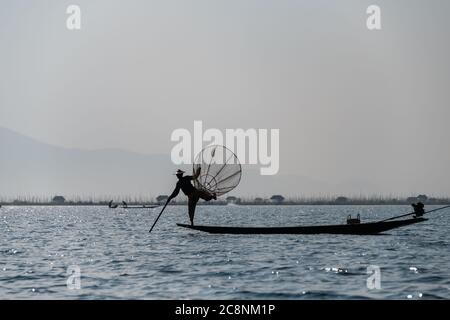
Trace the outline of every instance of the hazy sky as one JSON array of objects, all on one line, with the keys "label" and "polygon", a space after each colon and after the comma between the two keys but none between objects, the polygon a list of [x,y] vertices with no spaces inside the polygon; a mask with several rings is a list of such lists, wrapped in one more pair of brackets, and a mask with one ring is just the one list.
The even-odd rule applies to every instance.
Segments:
[{"label": "hazy sky", "polygon": [[[0,125],[52,144],[81,148],[120,148],[146,153],[169,153],[174,144],[169,137],[175,128],[193,128],[193,120],[202,120],[206,128],[280,128],[280,172],[297,174],[332,181],[363,180],[403,191],[419,183],[438,192],[449,194],[450,132],[450,52],[449,1],[370,1],[232,0],[122,1],[102,0],[56,1],[0,0]],[[66,7],[75,3],[82,9],[82,29],[77,31],[66,30]],[[382,31],[369,31],[366,27],[366,9],[371,3],[381,6]]]}]

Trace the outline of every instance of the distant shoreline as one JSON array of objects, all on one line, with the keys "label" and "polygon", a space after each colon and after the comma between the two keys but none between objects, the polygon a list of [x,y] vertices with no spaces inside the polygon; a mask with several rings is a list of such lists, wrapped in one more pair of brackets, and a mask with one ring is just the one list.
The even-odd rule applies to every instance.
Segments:
[{"label": "distant shoreline", "polygon": [[[406,201],[388,202],[377,202],[369,201],[365,202],[359,201],[350,201],[346,203],[338,203],[331,201],[326,201],[322,202],[318,201],[312,202],[302,202],[286,201],[278,203],[261,203],[249,202],[229,203],[225,201],[206,202],[202,201],[198,203],[198,205],[207,206],[223,206],[227,205],[244,206],[297,206],[301,205],[308,206],[322,205],[337,206],[355,206],[368,205],[373,206],[394,205],[403,206],[412,204]],[[108,202],[88,203],[73,203],[69,202],[61,204],[49,203],[12,203],[4,202],[0,204],[1,207],[17,207],[38,206],[43,207],[47,206],[56,207],[69,207],[71,206],[90,207],[94,206],[99,207],[108,207]],[[149,206],[161,206],[165,203],[135,203],[131,202],[127,203],[130,207],[142,205]],[[430,203],[426,201],[425,205],[450,205],[450,201],[439,201]],[[186,206],[187,202],[186,201],[170,202],[170,206]],[[128,208],[123,208],[121,203],[117,203],[120,205],[117,209],[126,209]],[[143,207],[142,209],[152,209]]]},{"label": "distant shoreline", "polygon": [[[410,205],[414,203],[421,202],[427,205],[450,205],[450,197],[430,197],[424,194],[408,197],[382,196],[359,196],[349,197],[341,196],[295,197],[285,197],[278,194],[270,197],[241,197],[235,196],[221,197],[215,201],[200,201],[198,205],[217,205],[221,206],[226,205],[263,205],[267,206],[286,205],[389,205]],[[157,206],[164,205],[168,199],[168,195],[160,195],[156,197],[126,197],[120,198],[116,196],[86,197],[69,196],[67,198],[61,195],[51,197],[46,196],[40,197],[30,197],[0,198],[0,206],[110,206],[118,206],[120,208],[128,206]],[[187,205],[187,197],[179,197],[172,200],[170,205]]]}]

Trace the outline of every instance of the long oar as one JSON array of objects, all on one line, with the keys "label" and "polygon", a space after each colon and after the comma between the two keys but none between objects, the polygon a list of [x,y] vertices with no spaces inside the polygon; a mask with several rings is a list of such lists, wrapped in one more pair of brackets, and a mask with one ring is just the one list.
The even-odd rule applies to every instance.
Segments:
[{"label": "long oar", "polygon": [[[407,216],[415,214],[415,212],[410,212],[412,213],[409,213],[401,215],[386,219],[379,221],[382,222],[388,221],[392,220]],[[449,208],[450,206],[450,205],[431,210],[424,213],[425,214],[433,212],[447,208]]]},{"label": "long oar", "polygon": [[149,233],[151,232],[159,219],[166,207],[171,200],[170,197],[166,202],[166,203],[162,209],[160,213],[156,219],[154,223],[149,231]]}]

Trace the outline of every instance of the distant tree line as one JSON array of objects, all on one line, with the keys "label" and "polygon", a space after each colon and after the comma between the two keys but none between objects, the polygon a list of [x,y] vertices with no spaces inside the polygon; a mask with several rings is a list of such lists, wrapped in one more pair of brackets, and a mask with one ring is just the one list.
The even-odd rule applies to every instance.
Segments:
[{"label": "distant tree line", "polygon": [[[266,198],[262,197],[258,197],[250,198],[233,196],[221,197],[216,201],[211,201],[207,202],[201,201],[199,205],[227,205],[231,204],[238,205],[408,205],[413,203],[422,202],[427,205],[445,205],[450,204],[450,198],[445,198],[429,197],[423,194],[417,196],[407,197],[362,196],[356,197],[335,196],[321,197],[308,197],[286,198],[281,195],[277,194]],[[168,195],[159,195],[155,198],[135,197],[110,197],[106,196],[100,197],[88,197],[83,199],[82,197],[65,197],[61,195],[56,195],[52,197],[38,197],[34,196],[26,197],[17,197],[13,199],[2,199],[0,196],[0,205],[81,205],[106,205],[112,200],[120,203],[123,201],[130,205],[147,204],[152,205],[159,204],[163,204],[168,200]],[[179,197],[171,202],[172,205],[183,205],[187,204],[187,197]]]}]

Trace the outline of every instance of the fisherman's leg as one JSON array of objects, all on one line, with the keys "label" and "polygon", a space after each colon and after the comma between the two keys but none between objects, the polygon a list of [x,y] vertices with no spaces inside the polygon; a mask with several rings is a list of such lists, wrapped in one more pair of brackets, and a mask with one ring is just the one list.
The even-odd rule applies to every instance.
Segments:
[{"label": "fisherman's leg", "polygon": [[189,196],[188,205],[188,210],[190,221],[192,226],[194,225],[193,220],[194,222],[194,217],[195,213],[196,205],[199,199],[196,195],[191,195],[193,196]]},{"label": "fisherman's leg", "polygon": [[202,190],[200,190],[197,192],[199,197],[200,198],[206,201],[209,201],[213,199],[216,200],[217,198],[215,194],[216,193],[210,193],[206,191]]}]

